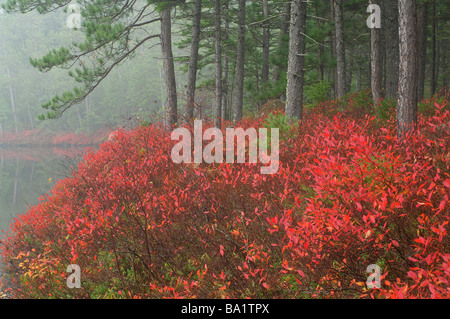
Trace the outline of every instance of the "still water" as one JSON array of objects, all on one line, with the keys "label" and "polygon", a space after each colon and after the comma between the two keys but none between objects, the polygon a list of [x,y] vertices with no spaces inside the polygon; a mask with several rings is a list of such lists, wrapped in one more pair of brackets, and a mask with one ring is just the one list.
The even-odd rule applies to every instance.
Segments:
[{"label": "still water", "polygon": [[38,198],[49,192],[58,180],[68,177],[86,152],[86,148],[53,148],[49,147],[39,148],[18,147],[18,148],[11,147],[5,148],[0,147],[0,230],[7,230],[15,217],[26,212],[30,206],[38,205]]}]

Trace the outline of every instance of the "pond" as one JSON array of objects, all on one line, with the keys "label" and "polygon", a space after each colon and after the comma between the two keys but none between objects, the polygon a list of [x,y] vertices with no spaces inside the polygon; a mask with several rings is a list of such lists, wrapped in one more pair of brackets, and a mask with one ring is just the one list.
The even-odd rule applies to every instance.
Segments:
[{"label": "pond", "polygon": [[58,180],[68,177],[81,160],[87,149],[84,147],[77,148],[73,147],[64,148],[52,147],[8,147],[6,148],[0,147],[0,231],[9,229],[11,223],[16,216],[26,213],[30,206],[38,205],[38,199],[43,195],[48,193]]}]

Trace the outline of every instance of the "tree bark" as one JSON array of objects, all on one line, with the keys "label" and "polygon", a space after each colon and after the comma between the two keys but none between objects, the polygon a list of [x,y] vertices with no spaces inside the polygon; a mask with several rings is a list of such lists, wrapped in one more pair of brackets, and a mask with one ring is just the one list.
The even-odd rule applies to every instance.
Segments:
[{"label": "tree bark", "polygon": [[246,4],[246,0],[239,0],[238,15],[238,39],[237,46],[236,69],[236,73],[235,77],[236,85],[235,84],[236,91],[234,95],[234,100],[233,105],[234,109],[233,116],[233,121],[238,122],[242,119],[243,113],[243,103],[244,81],[245,38],[245,30]]},{"label": "tree bark", "polygon": [[436,16],[436,0],[433,0],[432,5],[432,15],[433,13],[432,20],[432,54],[431,52],[432,57],[431,70],[430,91],[431,96],[435,95],[436,89],[436,23],[437,25]]},{"label": "tree bark", "polygon": [[[228,88],[229,66],[229,58],[227,53],[226,51],[224,55],[223,53],[223,70],[222,93],[222,114],[221,116],[223,120],[227,120],[228,119],[227,115],[228,103]],[[224,11],[225,13],[224,19],[225,25],[225,30],[228,31],[229,29],[229,22],[230,24],[228,12],[229,8],[229,2],[225,1]],[[228,39],[228,34],[226,31],[224,35],[224,39],[227,43]]]},{"label": "tree bark", "polygon": [[442,75],[443,73],[442,82],[442,86],[443,88],[447,88],[448,87],[448,83],[446,62],[447,58],[446,60],[447,54],[448,44],[446,41],[442,41]]},{"label": "tree bark", "polygon": [[306,2],[301,0],[292,0],[291,14],[290,31],[289,52],[287,78],[286,105],[285,113],[290,118],[302,119],[302,114],[303,95],[304,75],[305,49],[306,45],[305,30],[306,32]]},{"label": "tree bark", "polygon": [[[267,87],[267,85],[269,78],[269,65],[270,51],[269,53],[270,47],[270,35],[269,22],[265,20],[263,28],[263,42],[262,63],[261,82],[261,86],[263,90]],[[269,9],[268,0],[263,0],[262,3],[263,18],[266,19],[269,17]],[[263,105],[264,103],[266,101],[263,101]]]},{"label": "tree bark", "polygon": [[398,1],[386,0],[384,1],[385,7],[385,17],[382,21],[382,26],[385,30],[386,67],[386,97],[392,99],[397,99],[398,85],[398,81],[399,77],[398,73],[399,69],[399,37],[398,14]]},{"label": "tree bark", "polygon": [[200,27],[202,4],[202,0],[195,0],[194,5],[194,17],[193,22],[191,44],[191,48],[189,64],[187,86],[187,91],[185,115],[189,121],[194,118],[195,98],[196,83],[198,64],[199,39],[200,37]]},{"label": "tree bark", "polygon": [[345,54],[344,31],[344,17],[342,5],[342,0],[334,0],[334,12],[335,22],[336,44],[337,72],[337,83],[336,87],[337,91],[337,98],[342,97],[346,92],[346,73]]},{"label": "tree bark", "polygon": [[417,124],[417,83],[418,70],[417,66],[418,62],[417,20],[416,9],[416,0],[399,0],[399,38],[401,39],[399,49],[400,62],[399,75],[399,82],[397,108],[397,133],[399,137],[402,137]]},{"label": "tree bark", "polygon": [[[330,52],[330,56],[335,57],[336,57],[336,27],[334,27],[332,31],[332,36],[331,38],[332,44]],[[333,74],[333,88],[334,98],[336,98],[338,94],[338,90],[337,86],[338,84],[337,71],[335,68],[332,70]],[[330,18],[335,24],[335,0],[330,0]]]},{"label": "tree bark", "polygon": [[[346,92],[350,92],[351,90],[352,83],[353,71],[354,58],[352,58],[352,51],[349,52],[350,57],[348,60],[347,58],[348,64],[346,71]],[[320,56],[320,53],[319,54]]]},{"label": "tree bark", "polygon": [[219,128],[221,127],[222,109],[221,111],[222,99],[222,66],[221,39],[221,0],[215,0],[215,4],[214,8],[215,12],[215,64],[216,68],[215,81],[215,120],[214,118],[215,127]]},{"label": "tree bark", "polygon": [[176,126],[178,114],[177,113],[177,95],[175,74],[172,48],[171,31],[171,6],[166,6],[161,12],[161,36],[160,34],[165,80],[166,92],[167,124],[170,126]]},{"label": "tree bark", "polygon": [[[377,28],[371,28],[371,64],[371,86],[373,101],[373,106],[376,107],[382,98],[382,63],[381,40],[381,29]],[[370,4],[379,4],[377,0],[369,0]]]}]

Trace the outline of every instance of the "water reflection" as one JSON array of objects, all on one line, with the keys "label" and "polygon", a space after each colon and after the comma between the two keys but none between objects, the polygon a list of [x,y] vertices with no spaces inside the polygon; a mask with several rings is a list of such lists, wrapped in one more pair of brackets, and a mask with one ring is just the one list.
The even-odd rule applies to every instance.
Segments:
[{"label": "water reflection", "polygon": [[38,204],[38,198],[44,194],[48,193],[58,180],[70,176],[72,168],[76,168],[79,161],[86,151],[86,148],[63,148],[51,147],[33,148],[25,147],[11,148],[0,148],[0,230],[7,230],[14,217],[27,211],[29,207]]}]

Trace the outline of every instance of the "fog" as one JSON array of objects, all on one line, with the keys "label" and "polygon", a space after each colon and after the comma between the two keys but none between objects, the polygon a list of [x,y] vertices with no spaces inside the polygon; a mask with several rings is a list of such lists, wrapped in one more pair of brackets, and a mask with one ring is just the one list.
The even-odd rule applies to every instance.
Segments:
[{"label": "fog", "polygon": [[[77,83],[68,74],[69,69],[53,69],[47,72],[41,72],[30,64],[30,58],[40,58],[51,50],[69,46],[74,41],[82,41],[84,37],[83,32],[68,27],[70,14],[61,10],[43,15],[33,12],[24,14],[20,13],[7,14],[2,10],[0,16],[0,135],[6,132],[16,132],[37,129],[54,132],[90,132],[105,128],[131,127],[143,120],[150,121],[164,117],[163,104],[165,97],[163,82],[163,69],[159,39],[156,38],[140,47],[133,56],[117,66],[84,101],[70,108],[57,120],[38,120],[38,116],[46,112],[41,106],[54,96],[73,89]],[[183,73],[178,71],[179,86],[183,88]],[[158,24],[154,24],[150,32],[158,33]]]}]

